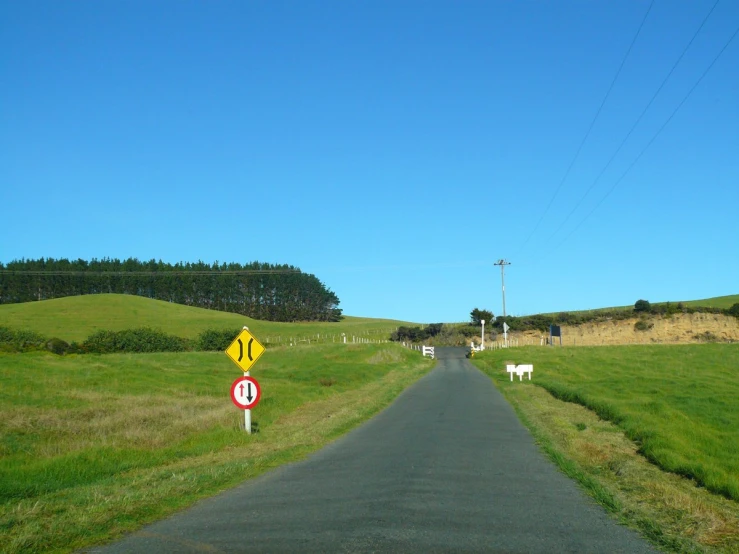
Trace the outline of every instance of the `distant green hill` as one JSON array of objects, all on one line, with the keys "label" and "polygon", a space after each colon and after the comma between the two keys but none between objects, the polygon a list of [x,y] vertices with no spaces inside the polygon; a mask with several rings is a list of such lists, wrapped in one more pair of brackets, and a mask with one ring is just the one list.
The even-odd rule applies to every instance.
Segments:
[{"label": "distant green hill", "polygon": [[339,322],[332,323],[326,322],[285,323],[256,320],[237,314],[186,306],[132,295],[100,294],[67,297],[42,301],[0,305],[0,326],[36,331],[47,337],[56,337],[69,341],[82,341],[95,331],[102,330],[117,331],[145,326],[163,330],[169,334],[192,339],[207,328],[227,329],[247,326],[260,340],[276,342],[287,342],[291,337],[305,339],[318,335],[339,335],[343,333],[386,339],[399,325],[414,325],[394,320],[363,318],[346,316]]},{"label": "distant green hill", "polygon": [[705,299],[703,300],[683,301],[684,304],[694,307],[709,307],[722,308],[724,309],[732,307],[734,304],[739,303],[739,295],[726,295],[728,296],[723,296]]},{"label": "distant green hill", "polygon": [[[729,295],[698,300],[693,300],[687,301],[683,300],[669,301],[672,305],[681,302],[686,306],[689,306],[694,308],[699,307],[727,309],[739,302],[739,295]],[[569,313],[578,314],[583,314],[595,312],[601,312],[625,310],[633,310],[634,304],[627,306],[622,306],[602,308],[597,308],[586,310],[569,311]],[[650,302],[653,306],[657,306],[667,304],[667,301],[663,302]],[[552,312],[543,315],[555,314],[561,312]]]}]

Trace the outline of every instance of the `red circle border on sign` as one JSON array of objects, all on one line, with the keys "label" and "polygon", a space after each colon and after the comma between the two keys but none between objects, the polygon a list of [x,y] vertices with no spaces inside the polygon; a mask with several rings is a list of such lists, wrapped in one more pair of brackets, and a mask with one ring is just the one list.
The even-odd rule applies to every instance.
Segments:
[{"label": "red circle border on sign", "polygon": [[[235,380],[232,385],[230,391],[232,402],[239,408],[243,410],[255,408],[261,397],[261,389],[257,381],[252,377],[246,375]],[[256,390],[256,394],[253,402],[245,405],[237,401],[236,396],[236,389],[238,385],[245,382],[248,382],[253,384]]]}]

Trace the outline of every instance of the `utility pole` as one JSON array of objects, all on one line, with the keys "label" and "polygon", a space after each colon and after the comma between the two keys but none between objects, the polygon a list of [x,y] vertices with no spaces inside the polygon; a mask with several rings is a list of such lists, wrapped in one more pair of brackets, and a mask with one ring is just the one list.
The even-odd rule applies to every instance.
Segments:
[{"label": "utility pole", "polygon": [[494,265],[502,267],[501,268],[502,292],[502,302],[503,317],[506,317],[505,298],[504,274],[504,267],[511,264],[504,259],[500,259]]}]

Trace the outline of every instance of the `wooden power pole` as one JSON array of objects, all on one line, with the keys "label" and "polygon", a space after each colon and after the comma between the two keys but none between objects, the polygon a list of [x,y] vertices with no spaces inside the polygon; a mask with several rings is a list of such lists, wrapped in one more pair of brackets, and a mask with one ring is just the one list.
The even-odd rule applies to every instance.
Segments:
[{"label": "wooden power pole", "polygon": [[501,268],[502,292],[502,301],[503,317],[506,317],[505,298],[504,272],[504,267],[511,264],[504,259],[500,259],[494,265],[502,267]]}]

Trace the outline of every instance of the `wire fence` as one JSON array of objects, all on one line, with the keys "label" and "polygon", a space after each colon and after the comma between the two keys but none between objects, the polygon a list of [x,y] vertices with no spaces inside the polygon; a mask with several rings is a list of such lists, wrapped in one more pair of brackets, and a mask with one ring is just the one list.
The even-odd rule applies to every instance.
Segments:
[{"label": "wire fence", "polygon": [[373,329],[360,331],[344,332],[318,333],[281,335],[267,335],[259,340],[267,347],[309,345],[326,344],[333,343],[356,344],[372,344],[389,343],[390,334],[397,329],[394,327],[385,329]]}]

